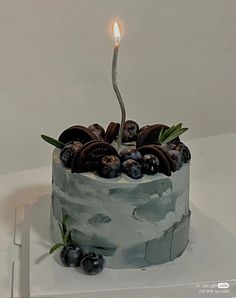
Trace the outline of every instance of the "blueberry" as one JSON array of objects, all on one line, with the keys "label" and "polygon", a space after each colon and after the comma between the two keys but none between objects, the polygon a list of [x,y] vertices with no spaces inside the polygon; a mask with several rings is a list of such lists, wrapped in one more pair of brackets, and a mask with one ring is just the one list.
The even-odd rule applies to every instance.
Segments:
[{"label": "blueberry", "polygon": [[78,246],[74,245],[67,245],[63,247],[60,253],[60,257],[63,264],[68,267],[75,267],[79,266],[80,261],[82,256],[82,252],[80,248]]},{"label": "blueberry", "polygon": [[172,148],[175,150],[177,150],[181,152],[183,151],[184,145],[182,142],[175,142],[173,143],[172,144]]},{"label": "blueberry", "polygon": [[137,139],[137,135],[139,130],[139,126],[138,125],[135,121],[131,120],[127,120],[124,125],[124,127],[122,135],[122,142],[132,142],[136,140]]},{"label": "blueberry", "polygon": [[191,154],[187,146],[180,142],[174,144],[177,146],[175,148],[175,150],[177,150],[181,152],[182,152],[183,156],[183,159],[185,163],[189,162],[191,158]]},{"label": "blueberry", "polygon": [[105,261],[104,257],[100,254],[95,252],[89,252],[91,253],[86,253],[83,257],[80,263],[80,266],[81,268],[86,274],[91,275],[95,275],[99,273],[103,270]]},{"label": "blueberry", "polygon": [[184,163],[188,163],[191,159],[191,154],[189,148],[186,146],[184,146],[183,151],[183,155]]},{"label": "blueberry", "polygon": [[103,138],[105,134],[105,131],[103,127],[97,123],[91,125],[87,128],[91,131],[100,139],[104,139]]},{"label": "blueberry", "polygon": [[121,171],[121,164],[119,158],[113,155],[109,155],[111,156],[103,156],[99,164],[97,172],[99,176],[106,178],[114,178],[119,176]]},{"label": "blueberry", "polygon": [[174,150],[178,150],[178,151],[182,152],[183,156],[184,163],[188,163],[191,159],[191,154],[189,149],[184,143],[180,142],[174,142],[173,144],[172,142],[172,147]]},{"label": "blueberry", "polygon": [[182,166],[184,161],[182,152],[180,151],[171,149],[171,150],[168,151],[168,152],[172,158],[176,166],[176,169],[179,170]]},{"label": "blueberry", "polygon": [[147,154],[143,156],[142,163],[142,169],[143,173],[150,175],[156,174],[159,170],[159,161],[157,157],[151,154]]},{"label": "blueberry", "polygon": [[123,172],[128,176],[134,179],[138,179],[142,177],[141,164],[136,161],[132,159],[128,159],[123,162],[122,167]]},{"label": "blueberry", "polygon": [[126,149],[121,150],[120,155],[121,160],[124,161],[128,159],[132,159],[138,161],[139,161],[143,158],[142,157],[141,153],[137,150],[136,149],[124,148]]},{"label": "blueberry", "polygon": [[72,161],[75,154],[76,153],[80,151],[83,145],[79,142],[73,142],[66,144],[62,149],[60,155],[60,159],[63,165],[67,168],[71,168]]}]

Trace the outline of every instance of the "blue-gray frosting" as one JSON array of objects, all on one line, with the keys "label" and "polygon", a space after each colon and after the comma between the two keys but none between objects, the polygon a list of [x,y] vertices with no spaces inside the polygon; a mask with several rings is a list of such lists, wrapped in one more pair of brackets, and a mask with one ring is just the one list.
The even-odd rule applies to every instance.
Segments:
[{"label": "blue-gray frosting", "polygon": [[59,157],[60,150],[56,148],[53,154],[52,187],[51,230],[51,235],[54,242],[62,241],[57,223],[62,221],[64,214],[68,214],[68,227],[72,232],[72,238],[86,251],[98,251],[106,257],[106,266],[110,268],[133,268],[162,263],[173,260],[182,254],[188,242],[190,214],[189,207],[189,163],[185,164],[177,171],[168,177],[161,173],[151,176],[146,175],[140,179],[136,180],[130,178],[124,174],[114,179],[107,179],[99,177],[93,173],[72,173],[62,166]]}]

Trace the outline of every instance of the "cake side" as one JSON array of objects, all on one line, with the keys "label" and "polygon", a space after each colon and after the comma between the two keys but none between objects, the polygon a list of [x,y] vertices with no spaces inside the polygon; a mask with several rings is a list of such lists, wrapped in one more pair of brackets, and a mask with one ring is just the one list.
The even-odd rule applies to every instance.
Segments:
[{"label": "cake side", "polygon": [[189,163],[185,164],[169,177],[160,173],[152,176],[146,175],[137,180],[131,179],[124,174],[114,179],[107,179],[99,177],[93,173],[72,173],[61,164],[59,156],[61,150],[55,149],[53,155],[53,175],[51,221],[51,234],[53,241],[58,242],[61,237],[57,222],[61,222],[64,214],[68,215],[68,227],[72,232],[72,239],[78,243],[83,250],[102,252],[106,259],[106,266],[110,268],[130,268],[141,267],[153,264],[158,264],[173,260],[183,252],[188,242],[190,214],[189,207]]}]

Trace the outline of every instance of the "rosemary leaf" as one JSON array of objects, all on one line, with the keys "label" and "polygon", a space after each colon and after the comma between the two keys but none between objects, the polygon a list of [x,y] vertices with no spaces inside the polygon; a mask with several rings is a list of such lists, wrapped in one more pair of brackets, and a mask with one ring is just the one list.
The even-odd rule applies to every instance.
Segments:
[{"label": "rosemary leaf", "polygon": [[178,130],[182,128],[182,123],[180,123],[176,125],[176,129]]},{"label": "rosemary leaf", "polygon": [[157,141],[158,142],[162,143],[161,142],[162,136],[164,130],[163,127],[162,127],[158,136]]},{"label": "rosemary leaf", "polygon": [[41,135],[42,139],[49,143],[50,144],[60,149],[61,149],[66,145],[61,142],[53,138],[46,135]]},{"label": "rosemary leaf", "polygon": [[189,129],[187,128],[181,128],[181,129],[175,132],[164,140],[164,143],[168,143],[170,142],[181,135],[186,131]]},{"label": "rosemary leaf", "polygon": [[173,132],[174,134],[175,128],[176,130],[175,125],[171,126],[170,128],[166,129],[165,130],[162,136],[162,142],[164,142],[166,138],[167,139]]},{"label": "rosemary leaf", "polygon": [[56,244],[50,249],[49,254],[51,254],[60,247],[65,245],[62,243],[58,243]]},{"label": "rosemary leaf", "polygon": [[62,224],[58,223],[58,225],[60,229],[62,240],[64,238],[64,234],[62,226]]},{"label": "rosemary leaf", "polygon": [[66,214],[65,214],[62,221],[62,225],[63,235],[65,235],[67,231],[67,220],[68,218]]}]

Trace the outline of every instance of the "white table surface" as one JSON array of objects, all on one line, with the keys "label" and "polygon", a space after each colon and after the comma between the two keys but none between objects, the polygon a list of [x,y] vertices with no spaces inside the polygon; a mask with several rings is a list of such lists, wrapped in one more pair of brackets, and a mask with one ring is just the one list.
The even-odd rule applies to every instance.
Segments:
[{"label": "white table surface", "polygon": [[[179,282],[174,285],[168,285],[168,281],[161,286],[160,285],[143,288],[118,290],[110,292],[102,291],[66,296],[71,298],[78,297],[82,298],[93,297],[102,298],[109,297],[180,297],[236,297],[236,249],[234,256],[232,252],[232,248],[236,242],[236,162],[235,154],[236,150],[236,133],[227,134],[194,140],[186,142],[192,152],[191,173],[191,185],[190,198],[192,205],[193,211],[200,212],[203,219],[202,224],[210,225],[213,232],[217,229],[215,240],[216,242],[218,237],[219,244],[224,243],[224,249],[218,250],[219,261],[214,266],[214,274],[205,281],[203,271],[201,279],[198,275],[194,281],[187,284]],[[0,262],[1,266],[0,275],[0,297],[11,297],[12,261],[20,257],[19,253],[13,244],[15,213],[15,208],[21,209],[26,204],[33,204],[41,198],[49,195],[51,190],[51,167],[44,167],[0,176],[0,237],[1,241],[0,254]],[[209,294],[210,286],[222,281],[228,281],[229,285],[228,294],[220,291],[217,287],[212,288],[214,292]],[[227,263],[229,254],[233,263]],[[17,243],[21,240],[16,238]],[[212,249],[213,255],[215,245]],[[93,279],[89,277],[91,281],[93,284]]]}]

